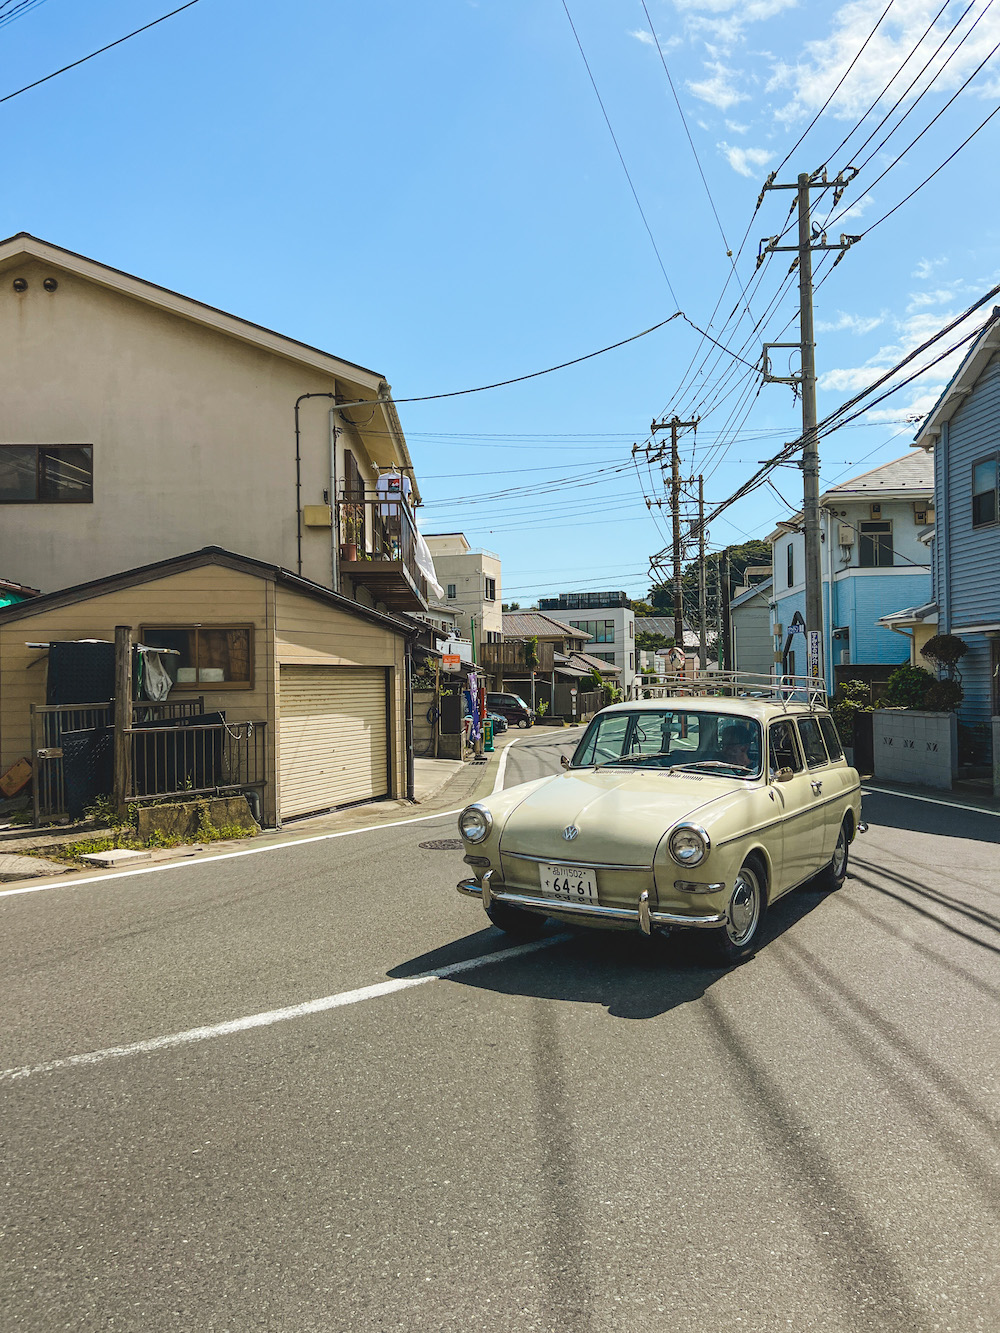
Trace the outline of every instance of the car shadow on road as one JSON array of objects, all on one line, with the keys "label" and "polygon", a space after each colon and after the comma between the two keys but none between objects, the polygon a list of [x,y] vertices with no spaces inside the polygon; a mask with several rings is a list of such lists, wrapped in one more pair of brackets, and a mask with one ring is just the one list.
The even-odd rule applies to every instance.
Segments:
[{"label": "car shadow on road", "polygon": [[[504,957],[446,978],[455,984],[502,994],[603,1005],[611,1016],[632,1019],[653,1019],[679,1006],[696,1000],[732,969],[709,965],[702,954],[703,941],[692,931],[648,938],[638,932],[602,931],[550,923],[552,946],[514,957]],[[388,971],[389,977],[411,977],[494,952],[503,953],[518,941],[491,926],[407,961]],[[759,948],[763,948],[790,929],[824,901],[827,895],[805,887],[781,899],[766,915]],[[753,955],[741,967],[755,965]]]}]

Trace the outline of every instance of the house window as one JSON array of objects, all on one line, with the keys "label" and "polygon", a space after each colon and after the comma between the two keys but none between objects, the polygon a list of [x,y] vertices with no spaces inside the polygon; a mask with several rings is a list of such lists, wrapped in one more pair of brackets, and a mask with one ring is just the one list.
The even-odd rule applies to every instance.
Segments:
[{"label": "house window", "polygon": [[487,642],[493,644],[500,643],[502,637],[500,632],[488,631],[486,636]]},{"label": "house window", "polygon": [[595,658],[601,661],[614,664],[615,660],[615,654],[606,652],[598,652],[596,653],[587,653],[589,657]]},{"label": "house window", "polygon": [[894,565],[891,521],[879,520],[859,523],[859,566],[865,568],[884,567]]},{"label": "house window", "polygon": [[457,595],[457,586],[453,583],[446,584],[446,595],[447,599],[456,599]]},{"label": "house window", "polygon": [[981,460],[973,464],[972,475],[972,527],[979,527],[997,524],[1000,514],[1000,505],[998,501],[998,473],[1000,473],[1000,456],[994,455],[989,458]]},{"label": "house window", "polygon": [[485,577],[485,599],[488,601],[496,601],[496,583],[495,578]]},{"label": "house window", "polygon": [[249,689],[253,687],[253,625],[193,625],[189,626],[140,626],[140,641],[147,646],[174,649],[178,655],[168,655],[162,659],[178,690],[229,689]]},{"label": "house window", "polygon": [[615,643],[615,622],[611,619],[607,620],[591,620],[569,621],[570,626],[589,634],[592,640],[603,643]]},{"label": "house window", "polygon": [[794,583],[794,548],[792,542],[789,540],[786,553],[786,564],[787,586],[792,587]]},{"label": "house window", "polygon": [[629,669],[634,671],[634,654],[630,652],[629,657]]},{"label": "house window", "polygon": [[93,446],[88,444],[38,445],[0,445],[0,503],[93,503]]}]

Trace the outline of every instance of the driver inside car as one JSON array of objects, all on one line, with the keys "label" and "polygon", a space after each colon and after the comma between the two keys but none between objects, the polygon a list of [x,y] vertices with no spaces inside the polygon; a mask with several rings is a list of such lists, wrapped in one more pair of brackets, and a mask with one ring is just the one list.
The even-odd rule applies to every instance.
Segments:
[{"label": "driver inside car", "polygon": [[746,730],[736,726],[730,726],[723,729],[721,735],[719,757],[722,762],[735,766],[747,768],[751,767],[749,754],[750,738]]}]

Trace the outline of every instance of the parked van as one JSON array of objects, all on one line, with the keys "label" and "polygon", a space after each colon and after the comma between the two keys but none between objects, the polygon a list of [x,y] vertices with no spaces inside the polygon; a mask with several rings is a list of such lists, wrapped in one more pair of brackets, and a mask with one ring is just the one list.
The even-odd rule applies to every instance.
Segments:
[{"label": "parked van", "polygon": [[486,698],[488,711],[501,714],[511,726],[516,725],[521,728],[529,728],[535,720],[534,715],[526,702],[519,695],[508,693],[494,693],[488,692]]}]

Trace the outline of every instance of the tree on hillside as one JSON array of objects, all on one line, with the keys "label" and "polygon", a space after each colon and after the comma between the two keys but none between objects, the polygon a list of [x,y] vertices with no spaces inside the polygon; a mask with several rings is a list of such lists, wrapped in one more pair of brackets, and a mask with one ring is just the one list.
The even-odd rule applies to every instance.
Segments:
[{"label": "tree on hillside", "polygon": [[[749,565],[771,565],[771,548],[767,541],[751,540],[745,543],[729,547],[730,575],[730,588],[742,586],[744,572]],[[682,570],[682,591],[686,617],[690,624],[696,619],[698,604],[698,561],[691,561]],[[713,552],[706,558],[706,596],[709,621],[713,620],[717,614],[720,552]],[[658,616],[673,616],[673,580],[664,580],[653,584],[650,589],[649,600]]]}]

